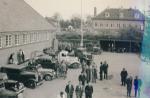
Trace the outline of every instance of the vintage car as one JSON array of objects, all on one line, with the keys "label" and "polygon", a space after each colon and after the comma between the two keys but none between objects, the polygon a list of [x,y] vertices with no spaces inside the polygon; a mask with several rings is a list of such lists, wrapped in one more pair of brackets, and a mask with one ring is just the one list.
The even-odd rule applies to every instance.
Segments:
[{"label": "vintage car", "polygon": [[27,87],[32,88],[36,88],[36,86],[41,85],[43,80],[43,77],[41,73],[35,72],[30,71],[26,69],[26,66],[22,65],[17,65],[14,64],[10,65],[6,65],[1,67],[0,71],[7,74],[8,78],[8,79],[13,80],[15,80],[21,82]]},{"label": "vintage car", "polygon": [[96,46],[93,47],[93,52],[91,53],[96,54],[101,54],[102,52],[101,48]]},{"label": "vintage car", "polygon": [[62,51],[58,53],[58,61],[60,62],[65,61],[66,65],[67,63],[68,68],[79,68],[81,64],[80,63],[78,57],[73,56],[69,56],[67,51],[63,50]]},{"label": "vintage car", "polygon": [[82,62],[84,61],[88,62],[93,60],[93,56],[92,53],[88,52],[87,53],[87,49],[82,47],[80,47],[75,50],[75,55],[80,59],[80,63],[84,63]]},{"label": "vintage car", "polygon": [[53,60],[51,56],[47,55],[43,55],[36,57],[35,61],[36,63],[41,65],[43,67],[41,68],[51,69],[56,71],[56,65],[55,67],[56,61],[57,60]]},{"label": "vintage car", "polygon": [[7,75],[6,73],[0,73],[0,98],[24,98],[23,95],[23,93],[25,89],[24,85],[22,83],[12,80],[8,80]]},{"label": "vintage car", "polygon": [[26,69],[30,71],[41,73],[43,75],[43,79],[46,79],[44,80],[49,81],[55,78],[56,74],[54,70],[46,68],[43,68],[40,64],[36,63],[38,64],[33,66],[31,65],[32,66],[27,66]]}]

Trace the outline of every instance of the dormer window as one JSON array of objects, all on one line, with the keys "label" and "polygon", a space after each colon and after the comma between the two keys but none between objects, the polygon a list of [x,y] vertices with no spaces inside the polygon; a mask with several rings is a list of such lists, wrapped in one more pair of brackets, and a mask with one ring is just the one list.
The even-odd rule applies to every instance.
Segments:
[{"label": "dormer window", "polygon": [[119,18],[121,18],[125,17],[124,16],[123,12],[122,14],[121,12],[119,16],[121,17]]},{"label": "dormer window", "polygon": [[110,17],[110,13],[106,12],[105,15],[106,18]]},{"label": "dormer window", "polygon": [[140,17],[141,16],[137,13],[135,13],[134,16],[135,19],[139,19]]}]

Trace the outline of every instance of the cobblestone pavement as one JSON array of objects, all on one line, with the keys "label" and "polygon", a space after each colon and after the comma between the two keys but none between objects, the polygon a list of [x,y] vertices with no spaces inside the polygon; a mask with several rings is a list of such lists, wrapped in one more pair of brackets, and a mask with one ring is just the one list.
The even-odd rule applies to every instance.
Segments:
[{"label": "cobblestone pavement", "polygon": [[[138,74],[139,70],[140,60],[139,56],[135,54],[126,54],[108,53],[103,53],[100,55],[95,55],[94,58],[95,63],[96,62],[98,70],[100,61],[107,61],[109,65],[109,75],[110,79],[101,81],[97,80],[97,82],[96,84],[92,84],[94,88],[93,98],[126,98],[126,88],[121,86],[120,85],[120,72],[124,66],[127,69],[129,74],[133,76],[133,77]],[[63,78],[57,79],[50,81],[44,81],[44,84],[40,86],[35,89],[26,89],[24,93],[25,98],[56,98],[60,91],[64,91],[65,86],[70,79],[75,87],[78,83],[78,75],[80,74],[81,70],[82,69],[72,69],[68,71],[67,79],[64,80]],[[133,96],[133,92],[132,90],[132,94]],[[74,97],[75,98],[76,98],[75,94]],[[83,98],[85,98],[84,95]]]}]

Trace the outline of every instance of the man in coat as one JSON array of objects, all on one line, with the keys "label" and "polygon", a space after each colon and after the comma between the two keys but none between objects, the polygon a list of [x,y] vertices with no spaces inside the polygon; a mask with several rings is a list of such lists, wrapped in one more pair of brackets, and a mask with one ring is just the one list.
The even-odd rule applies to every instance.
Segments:
[{"label": "man in coat", "polygon": [[84,73],[82,71],[78,78],[79,82],[81,81],[82,85],[85,86],[86,77]]},{"label": "man in coat", "polygon": [[126,79],[127,89],[127,97],[131,97],[132,84],[132,77],[130,75],[130,77]]},{"label": "man in coat", "polygon": [[82,98],[84,87],[82,86],[82,82],[80,80],[79,85],[76,86],[76,91],[75,89],[76,94],[76,98]]},{"label": "man in coat", "polygon": [[106,61],[105,61],[103,65],[104,75],[104,79],[107,79],[108,75],[108,65]]},{"label": "man in coat", "polygon": [[92,98],[93,91],[93,87],[92,84],[91,86],[89,82],[85,88],[85,98]]},{"label": "man in coat", "polygon": [[103,80],[103,72],[104,74],[103,67],[103,63],[101,61],[100,66],[100,73],[99,71],[100,76],[100,80]]},{"label": "man in coat", "polygon": [[67,95],[67,98],[73,98],[74,87],[73,86],[71,83],[71,80],[70,82],[69,80],[68,85],[66,85],[65,91]]},{"label": "man in coat", "polygon": [[137,77],[139,76],[136,76],[134,80],[134,87],[135,93],[135,97],[137,97],[137,93],[138,93],[138,97],[140,98],[140,93],[142,84],[142,80]]},{"label": "man in coat", "polygon": [[91,69],[89,65],[88,68],[86,70],[87,82],[87,83],[91,81]]},{"label": "man in coat", "polygon": [[123,86],[127,85],[126,84],[126,79],[128,75],[128,73],[125,69],[124,67],[120,74],[121,76],[122,87]]},{"label": "man in coat", "polygon": [[97,75],[97,70],[95,66],[92,66],[92,82],[95,83],[96,83]]}]

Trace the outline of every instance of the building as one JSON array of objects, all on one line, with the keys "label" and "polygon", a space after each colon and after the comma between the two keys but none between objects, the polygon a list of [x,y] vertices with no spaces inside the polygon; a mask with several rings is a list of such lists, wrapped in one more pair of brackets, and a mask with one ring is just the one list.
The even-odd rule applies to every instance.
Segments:
[{"label": "building", "polygon": [[136,9],[131,8],[127,9],[121,8],[107,8],[99,14],[97,16],[97,10],[98,9],[94,8],[94,16],[92,20],[93,26],[92,26],[95,32],[97,32],[97,34],[101,36],[100,41],[100,45],[104,50],[109,51],[120,51],[124,50],[128,52],[137,52],[141,51],[141,44],[144,30],[145,18],[145,17],[142,12],[135,8]]},{"label": "building", "polygon": [[107,33],[111,35],[119,34],[120,32],[120,30],[125,29],[134,28],[140,31],[143,31],[144,29],[144,16],[138,9],[134,9],[130,8],[129,9],[117,8],[108,8],[103,11],[99,14],[97,16],[96,12],[97,14],[97,10],[98,9],[94,8],[94,12],[93,25],[94,30],[97,30],[100,34],[100,32],[104,34]]},{"label": "building", "polygon": [[52,42],[55,37],[55,35],[54,33],[56,29],[57,28],[50,24],[39,14],[23,0],[0,0],[0,65],[2,65],[6,64],[11,53],[15,53],[16,54],[19,49],[23,50],[26,58],[30,58],[33,51],[42,51],[44,47],[45,48],[48,47],[52,47]]}]

